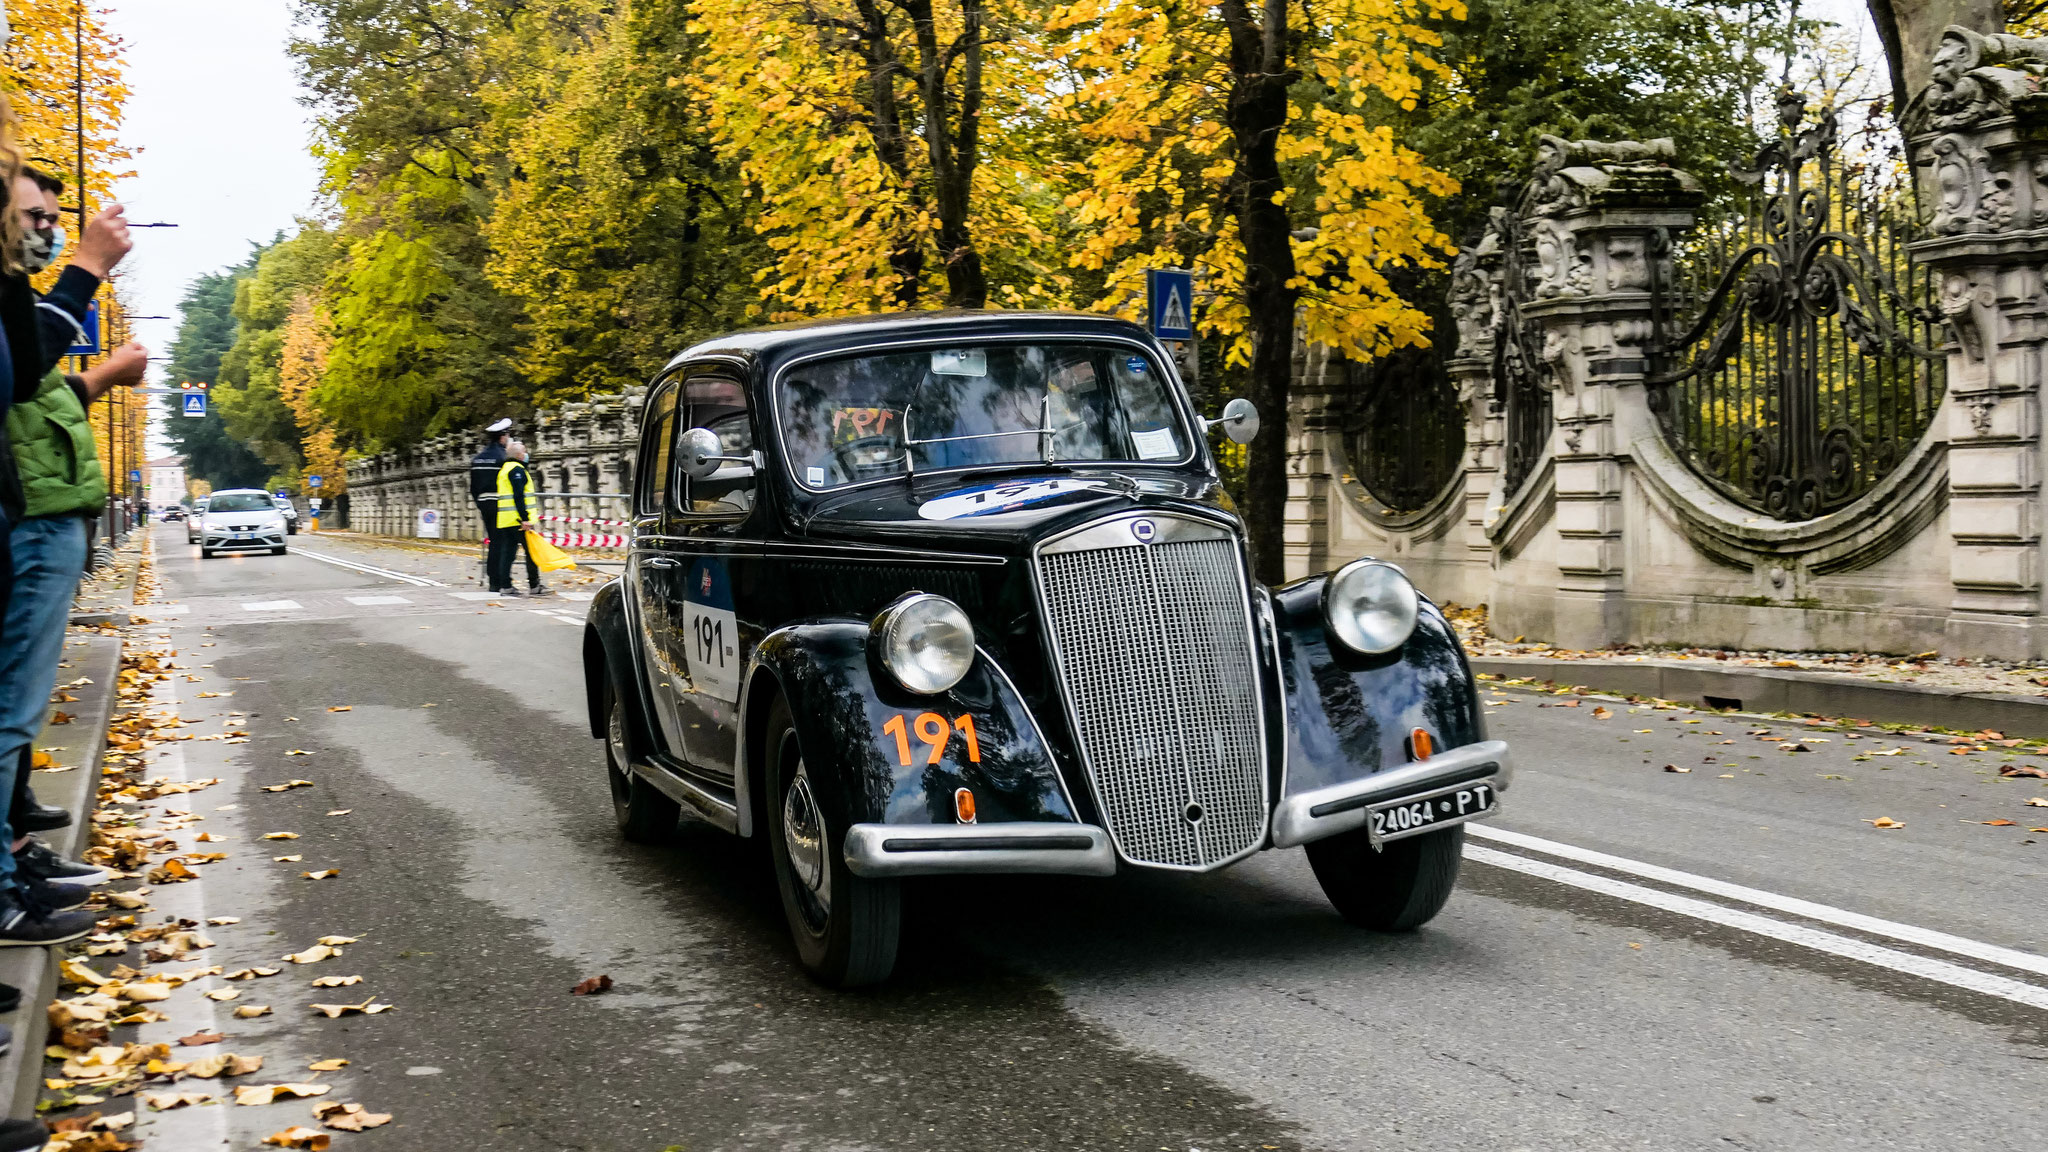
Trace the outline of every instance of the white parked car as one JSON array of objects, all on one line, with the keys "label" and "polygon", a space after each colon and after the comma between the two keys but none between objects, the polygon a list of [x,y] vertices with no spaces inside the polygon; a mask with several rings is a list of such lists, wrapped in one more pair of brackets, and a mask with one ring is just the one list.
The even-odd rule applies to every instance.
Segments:
[{"label": "white parked car", "polygon": [[273,496],[275,505],[284,515],[288,534],[296,534],[298,530],[298,512],[295,506],[289,498],[282,496]]},{"label": "white parked car", "polygon": [[192,508],[185,518],[188,538],[188,544],[200,544],[200,535],[203,518],[208,502],[208,498],[200,496],[194,503]]},{"label": "white parked car", "polygon": [[269,492],[261,490],[213,491],[203,512],[194,518],[200,523],[199,541],[204,559],[213,557],[217,552],[268,549],[275,555],[285,554],[287,529],[284,515]]}]

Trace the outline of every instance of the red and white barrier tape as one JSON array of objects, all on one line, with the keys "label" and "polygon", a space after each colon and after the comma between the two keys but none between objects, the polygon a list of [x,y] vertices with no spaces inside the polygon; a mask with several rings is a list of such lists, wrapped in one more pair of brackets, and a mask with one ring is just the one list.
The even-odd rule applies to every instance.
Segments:
[{"label": "red and white barrier tape", "polygon": [[546,521],[618,527],[631,527],[632,521],[624,520],[543,514],[539,518]]},{"label": "red and white barrier tape", "polygon": [[621,535],[609,535],[578,533],[545,533],[543,538],[560,547],[611,548],[627,547],[631,538]]}]

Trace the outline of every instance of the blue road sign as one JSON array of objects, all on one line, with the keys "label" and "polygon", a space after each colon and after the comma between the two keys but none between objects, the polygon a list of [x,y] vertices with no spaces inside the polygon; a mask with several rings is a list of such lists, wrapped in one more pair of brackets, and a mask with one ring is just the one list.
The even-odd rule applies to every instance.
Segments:
[{"label": "blue road sign", "polygon": [[140,483],[142,479],[142,475],[140,470],[130,470],[129,477],[131,483]]},{"label": "blue road sign", "polygon": [[189,391],[183,394],[182,403],[182,411],[184,416],[198,418],[207,415],[207,394],[199,391]]},{"label": "blue road sign", "polygon": [[100,312],[98,299],[93,299],[88,305],[85,317],[82,325],[83,337],[81,341],[70,346],[67,350],[66,355],[96,355],[101,352],[100,329]]},{"label": "blue road sign", "polygon": [[1150,326],[1155,337],[1164,340],[1193,340],[1195,336],[1192,320],[1192,273],[1184,270],[1150,269],[1147,273],[1147,280]]},{"label": "blue road sign", "polygon": [[306,477],[306,482],[309,487],[314,488],[321,488],[323,481],[323,477],[318,474],[313,474]]}]

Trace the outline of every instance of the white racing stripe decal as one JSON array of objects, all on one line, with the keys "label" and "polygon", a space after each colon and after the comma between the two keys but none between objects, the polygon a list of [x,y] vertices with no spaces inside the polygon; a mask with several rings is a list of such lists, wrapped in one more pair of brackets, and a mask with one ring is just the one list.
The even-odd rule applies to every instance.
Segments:
[{"label": "white racing stripe decal", "polygon": [[1566,859],[1757,906],[2048,977],[2048,957],[1858,913],[1562,843],[1492,827],[1468,825],[1469,836]]},{"label": "white racing stripe decal", "polygon": [[2048,1011],[2048,988],[1796,924],[1785,923],[1761,915],[1483,847],[1467,846],[1465,855],[1467,859],[1659,909],[1955,987]]},{"label": "white racing stripe decal", "polygon": [[331,555],[311,551],[295,546],[290,553],[360,573],[398,581],[420,587],[447,587],[441,582],[427,578],[342,559]]}]

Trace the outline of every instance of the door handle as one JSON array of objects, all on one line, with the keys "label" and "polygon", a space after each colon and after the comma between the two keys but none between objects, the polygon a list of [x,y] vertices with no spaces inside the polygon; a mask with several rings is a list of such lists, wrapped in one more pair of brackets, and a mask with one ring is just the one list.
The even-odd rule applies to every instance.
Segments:
[{"label": "door handle", "polygon": [[679,566],[679,562],[673,559],[658,556],[646,558],[643,562],[644,567],[655,569],[673,569]]}]

